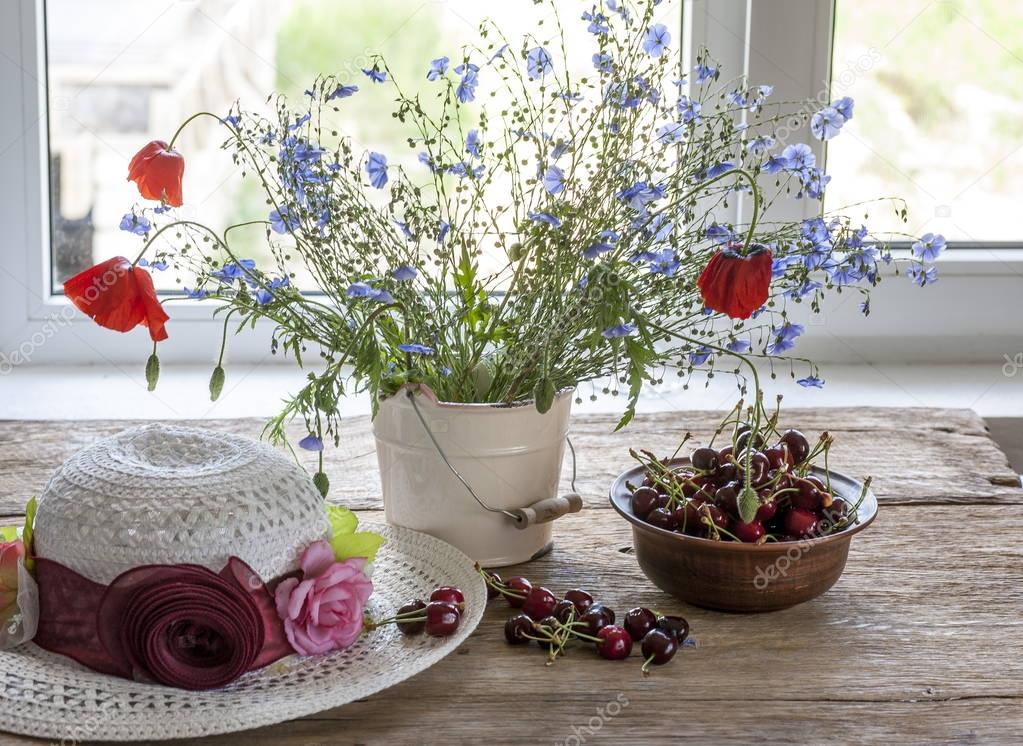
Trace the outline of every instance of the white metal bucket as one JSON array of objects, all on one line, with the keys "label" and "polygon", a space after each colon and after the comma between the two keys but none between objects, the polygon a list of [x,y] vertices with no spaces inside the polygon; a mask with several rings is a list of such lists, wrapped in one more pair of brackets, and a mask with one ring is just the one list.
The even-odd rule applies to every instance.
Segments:
[{"label": "white metal bucket", "polygon": [[[485,510],[444,463],[404,390],[382,402],[373,424],[387,522],[427,533],[451,543],[484,566],[497,567],[527,561],[550,549],[553,523],[539,523],[520,530],[506,514]],[[440,403],[424,386],[416,396],[416,404],[447,459],[490,508],[513,510],[557,495],[573,395],[571,390],[560,393],[547,413],[540,415],[532,402],[510,405]]]}]

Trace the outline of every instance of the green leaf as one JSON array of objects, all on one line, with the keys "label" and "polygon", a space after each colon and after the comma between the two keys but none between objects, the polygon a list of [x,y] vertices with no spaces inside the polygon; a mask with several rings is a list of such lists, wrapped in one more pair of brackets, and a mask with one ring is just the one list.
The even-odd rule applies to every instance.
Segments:
[{"label": "green leaf", "polygon": [[366,558],[368,562],[374,561],[377,552],[385,540],[382,536],[371,532],[357,532],[358,524],[358,518],[353,512],[340,506],[327,504],[326,509],[332,533],[331,544],[336,560],[341,561],[356,557]]},{"label": "green leaf", "polygon": [[226,374],[222,366],[218,364],[213,371],[209,382],[210,400],[216,402],[222,392],[225,381]]},{"label": "green leaf", "polygon": [[335,554],[335,558],[339,561],[357,557],[365,558],[367,562],[373,562],[380,547],[385,541],[384,537],[371,532],[359,532],[352,534],[346,535],[338,539],[332,540],[331,544]]},{"label": "green leaf", "polygon": [[358,518],[352,511],[338,505],[328,504],[326,510],[332,533],[335,536],[354,533],[357,529],[358,525]]},{"label": "green leaf", "polygon": [[13,542],[19,538],[19,531],[18,527],[10,526],[0,527],[0,542]]},{"label": "green leaf", "polygon": [[148,358],[145,370],[145,374],[148,391],[153,392],[156,388],[160,373],[160,361],[155,351]]},{"label": "green leaf", "polygon": [[22,539],[26,550],[24,564],[26,569],[30,571],[34,569],[34,561],[32,557],[32,548],[33,530],[37,507],[37,499],[33,496],[26,505],[26,515],[24,527],[22,531]]},{"label": "green leaf", "polygon": [[535,386],[533,391],[537,411],[543,414],[550,410],[553,405],[555,394],[555,386],[551,379],[544,377],[539,380]]}]

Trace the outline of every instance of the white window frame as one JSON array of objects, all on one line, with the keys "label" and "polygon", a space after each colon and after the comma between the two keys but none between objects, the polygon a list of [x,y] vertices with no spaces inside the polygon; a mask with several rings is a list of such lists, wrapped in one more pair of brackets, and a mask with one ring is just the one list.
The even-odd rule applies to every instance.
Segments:
[{"label": "white window frame", "polygon": [[[73,363],[139,365],[148,353],[149,339],[144,328],[122,335],[101,329],[75,310],[63,296],[50,294],[49,197],[45,39],[43,0],[17,0],[0,4],[0,95],[6,103],[0,119],[0,225],[4,225],[7,241],[0,251],[0,374],[6,366]],[[902,278],[890,278],[875,291],[875,315],[863,320],[851,293],[830,300],[821,316],[804,318],[809,330],[798,351],[821,362],[958,362],[985,359],[1000,361],[1005,353],[1015,354],[1023,344],[1017,323],[1023,315],[1023,249],[975,249],[947,252],[940,262],[941,279],[935,288],[921,290]],[[685,0],[681,36],[690,67],[695,50],[706,45],[728,70],[745,72],[753,82],[773,82],[777,98],[810,99],[829,82],[834,0]],[[174,302],[170,339],[159,346],[163,362],[203,363],[216,360],[222,326],[212,318],[212,303]],[[227,355],[238,363],[267,361],[271,326],[259,323],[256,331],[230,338]],[[811,143],[824,162],[822,144],[805,134],[792,140]],[[741,214],[749,208],[740,199],[734,208]],[[798,208],[791,218],[806,217]],[[814,208],[808,200],[801,209]]]}]

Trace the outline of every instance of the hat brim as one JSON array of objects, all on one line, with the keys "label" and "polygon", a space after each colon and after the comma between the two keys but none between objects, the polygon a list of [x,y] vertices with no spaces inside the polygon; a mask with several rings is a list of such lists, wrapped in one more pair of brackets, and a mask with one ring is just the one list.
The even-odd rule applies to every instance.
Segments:
[{"label": "hat brim", "polygon": [[459,646],[480,623],[487,601],[486,587],[470,558],[447,543],[427,535],[399,527],[366,523],[365,528],[382,534],[387,540],[378,555],[373,573],[374,591],[367,610],[375,618],[387,617],[410,599],[426,597],[434,586],[455,585],[464,591],[467,604],[457,632],[448,638],[406,637],[391,624],[363,635],[349,649],[320,657],[291,656],[265,668],[248,674],[222,690],[192,692],[130,681],[94,672],[65,657],[46,652],[31,643],[0,652],[0,730],[48,739],[127,741],[183,738],[234,732],[274,724],[334,708],[392,687],[433,665]]}]

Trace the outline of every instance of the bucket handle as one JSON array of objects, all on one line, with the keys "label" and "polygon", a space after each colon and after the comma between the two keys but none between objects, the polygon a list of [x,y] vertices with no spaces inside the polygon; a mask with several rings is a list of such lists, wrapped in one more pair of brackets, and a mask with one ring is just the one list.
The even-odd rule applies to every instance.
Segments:
[{"label": "bucket handle", "polygon": [[567,514],[579,512],[582,508],[582,497],[577,491],[575,482],[577,471],[576,452],[570,439],[566,436],[572,459],[571,492],[565,495],[546,498],[524,508],[507,510],[492,508],[484,502],[466,480],[450,462],[428,425],[415,400],[415,392],[407,389],[406,394],[428,437],[447,467],[482,508],[490,512],[503,514],[512,520],[517,528],[524,529],[532,525],[549,522]]}]

